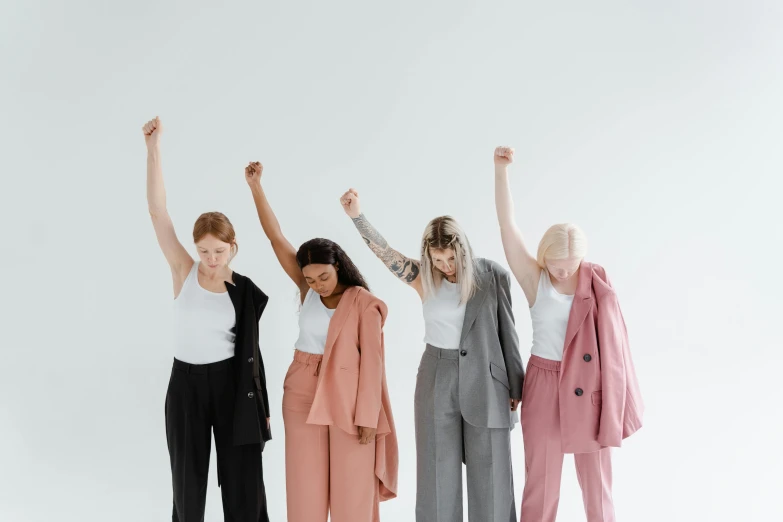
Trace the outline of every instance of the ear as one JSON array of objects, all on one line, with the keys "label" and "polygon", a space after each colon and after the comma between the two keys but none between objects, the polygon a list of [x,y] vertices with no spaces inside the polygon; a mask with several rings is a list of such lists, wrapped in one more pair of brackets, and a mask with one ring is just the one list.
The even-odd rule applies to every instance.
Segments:
[{"label": "ear", "polygon": [[340,268],[339,263],[340,262],[336,262],[334,265],[335,271],[339,271]]}]

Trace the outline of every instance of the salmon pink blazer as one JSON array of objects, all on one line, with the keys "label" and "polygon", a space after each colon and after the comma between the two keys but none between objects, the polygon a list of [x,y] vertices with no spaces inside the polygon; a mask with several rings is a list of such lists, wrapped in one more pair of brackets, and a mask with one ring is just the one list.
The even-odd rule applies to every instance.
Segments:
[{"label": "salmon pink blazer", "polygon": [[387,315],[387,308],[384,302],[362,287],[349,287],[344,293],[331,319],[314,398],[307,420],[309,424],[334,425],[351,434],[356,434],[358,443],[358,426],[376,429],[376,453],[375,472],[380,482],[380,501],[396,498],[398,471],[398,444],[386,382],[383,326]]},{"label": "salmon pink blazer", "polygon": [[569,317],[560,374],[559,397],[563,453],[581,453],[597,451],[605,447],[620,447],[622,440],[633,434],[642,426],[643,404],[631,356],[626,327],[616,295],[602,266],[582,261],[579,269],[578,283]]}]

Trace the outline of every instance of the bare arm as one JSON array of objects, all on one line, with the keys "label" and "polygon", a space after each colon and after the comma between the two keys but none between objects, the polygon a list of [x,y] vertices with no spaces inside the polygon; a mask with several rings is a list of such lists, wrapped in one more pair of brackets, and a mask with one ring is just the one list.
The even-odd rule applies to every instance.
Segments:
[{"label": "bare arm", "polygon": [[522,288],[530,307],[535,303],[538,283],[541,271],[534,256],[529,252],[524,242],[521,232],[514,219],[514,205],[511,194],[508,177],[508,166],[513,160],[514,150],[506,147],[498,147],[495,151],[495,200],[497,216],[504,250],[509,267]]},{"label": "bare arm", "polygon": [[246,181],[250,187],[260,223],[265,234],[269,240],[276,256],[282,268],[300,290],[302,301],[307,294],[308,286],[296,260],[296,249],[286,238],[274,213],[261,185],[261,177],[264,167],[256,161],[248,165],[245,170]]},{"label": "bare arm", "polygon": [[193,260],[177,238],[173,224],[166,207],[166,196],[161,165],[160,142],[160,135],[163,129],[158,117],[144,125],[143,130],[147,147],[147,195],[148,207],[158,243],[171,269],[174,289],[175,298],[179,293],[190,269],[193,265]]},{"label": "bare arm", "polygon": [[350,217],[366,244],[373,252],[387,267],[390,271],[402,281],[416,289],[421,297],[423,291],[419,277],[420,267],[420,261],[405,256],[398,251],[392,248],[379,232],[371,225],[365,216],[361,213],[358,192],[351,188],[341,198],[341,203],[346,213]]}]

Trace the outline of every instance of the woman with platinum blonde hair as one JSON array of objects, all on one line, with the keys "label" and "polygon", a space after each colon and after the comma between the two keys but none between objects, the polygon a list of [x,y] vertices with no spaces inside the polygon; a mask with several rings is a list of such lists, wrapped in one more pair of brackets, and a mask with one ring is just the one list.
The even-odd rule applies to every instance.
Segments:
[{"label": "woman with platinum blonde hair", "polygon": [[454,522],[463,520],[462,483],[462,463],[466,465],[469,512],[470,522],[508,522],[516,520],[510,446],[510,431],[516,419],[514,414],[522,394],[524,371],[519,352],[510,295],[510,274],[494,261],[475,257],[464,231],[451,216],[440,216],[429,222],[422,237],[420,259],[409,258],[392,248],[361,212],[358,192],[351,188],[341,198],[341,204],[368,246],[398,278],[416,291],[422,301],[425,329],[425,348],[418,371],[415,394],[415,415],[417,458],[416,522]]},{"label": "woman with platinum blonde hair", "polygon": [[549,228],[540,242],[536,258],[529,253],[514,219],[514,208],[508,181],[508,166],[513,162],[514,149],[499,146],[494,153],[496,210],[507,260],[528,301],[533,327],[533,342],[522,396],[521,417],[525,456],[525,484],[521,508],[521,522],[554,522],[556,518],[564,453],[573,453],[588,522],[615,522],[612,496],[611,447],[620,447],[622,441],[641,427],[643,406],[629,349],[627,332],[616,294],[603,267],[584,260],[587,250],[587,240],[581,229],[574,224],[558,224]]}]

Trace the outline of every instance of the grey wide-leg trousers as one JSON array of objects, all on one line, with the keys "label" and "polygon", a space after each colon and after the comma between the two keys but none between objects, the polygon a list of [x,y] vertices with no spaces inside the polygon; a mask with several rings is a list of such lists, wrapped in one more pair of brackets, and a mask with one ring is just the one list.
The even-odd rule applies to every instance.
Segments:
[{"label": "grey wide-leg trousers", "polygon": [[516,522],[509,428],[481,428],[473,426],[463,420],[459,400],[459,351],[434,347],[427,345],[418,371],[415,395],[415,423],[417,454],[417,487],[416,522],[463,522],[462,483],[462,462],[466,465],[468,500],[468,521],[473,522]]}]

